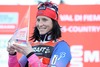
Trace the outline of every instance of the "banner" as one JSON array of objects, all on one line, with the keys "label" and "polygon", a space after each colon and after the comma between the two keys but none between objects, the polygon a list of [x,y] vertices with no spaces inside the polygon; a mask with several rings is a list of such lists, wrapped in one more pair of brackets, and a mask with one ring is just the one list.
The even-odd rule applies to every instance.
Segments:
[{"label": "banner", "polygon": [[100,46],[100,40],[99,42],[100,38],[100,9],[97,8],[100,8],[100,5],[67,5],[61,4],[63,5],[59,5],[59,22],[62,28],[61,31],[62,29],[62,39],[66,40],[69,44],[71,49],[72,57],[72,59],[69,67],[100,67],[100,49],[99,44]]}]

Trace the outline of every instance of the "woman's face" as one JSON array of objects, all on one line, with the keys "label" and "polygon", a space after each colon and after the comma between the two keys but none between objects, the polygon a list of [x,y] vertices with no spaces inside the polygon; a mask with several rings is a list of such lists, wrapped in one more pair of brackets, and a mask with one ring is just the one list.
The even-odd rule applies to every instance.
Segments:
[{"label": "woman's face", "polygon": [[38,16],[36,22],[36,26],[39,31],[39,33],[40,35],[45,34],[52,29],[53,26],[52,21],[49,17],[43,16]]}]

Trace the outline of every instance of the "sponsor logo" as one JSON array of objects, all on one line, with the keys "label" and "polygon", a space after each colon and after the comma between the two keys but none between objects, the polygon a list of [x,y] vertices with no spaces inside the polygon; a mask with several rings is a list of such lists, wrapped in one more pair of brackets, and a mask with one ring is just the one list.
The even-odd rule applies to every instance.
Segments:
[{"label": "sponsor logo", "polygon": [[66,53],[65,52],[61,52],[60,55],[61,56],[57,59],[60,60],[62,57],[63,59],[66,55]]},{"label": "sponsor logo", "polygon": [[0,12],[0,24],[17,24],[18,22],[18,12]]}]

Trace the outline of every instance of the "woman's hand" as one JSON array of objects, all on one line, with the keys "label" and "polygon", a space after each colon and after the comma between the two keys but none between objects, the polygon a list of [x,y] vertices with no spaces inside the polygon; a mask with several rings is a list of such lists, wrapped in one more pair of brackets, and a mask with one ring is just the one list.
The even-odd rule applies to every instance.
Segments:
[{"label": "woman's hand", "polygon": [[10,54],[14,54],[16,52],[14,47],[12,47],[14,46],[10,44],[10,43],[8,43],[7,50],[9,53]]},{"label": "woman's hand", "polygon": [[25,44],[25,46],[23,46],[17,43],[13,44],[14,49],[16,49],[16,51],[21,53],[27,56],[30,52],[33,52],[33,50],[30,44],[30,43]]}]

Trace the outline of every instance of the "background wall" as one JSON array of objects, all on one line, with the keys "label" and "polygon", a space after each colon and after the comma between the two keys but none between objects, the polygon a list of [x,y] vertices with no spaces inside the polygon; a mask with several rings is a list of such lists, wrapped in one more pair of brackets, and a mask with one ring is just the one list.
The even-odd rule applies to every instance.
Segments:
[{"label": "background wall", "polygon": [[[59,7],[59,24],[60,24],[62,28],[61,27],[62,33],[62,39],[65,39],[69,44],[71,49],[72,57],[73,57],[69,66],[70,67],[100,67],[100,46],[99,48],[100,42],[100,9],[100,5],[74,5],[60,4]],[[8,54],[6,50],[7,45],[8,41],[11,37],[15,31],[15,29],[20,25],[18,24],[23,23],[22,20],[22,19],[26,20],[30,20],[30,35],[32,34],[34,25],[35,25],[35,19],[36,11],[37,6],[35,5],[31,5],[30,8],[30,12],[28,13],[29,6],[27,5],[0,5],[0,66],[4,67],[8,67],[7,62],[8,64]],[[30,18],[25,18],[26,15],[27,17],[27,14],[30,14]]]}]

